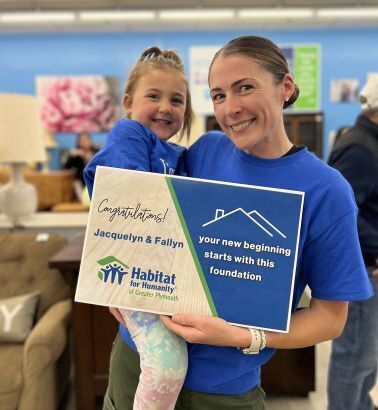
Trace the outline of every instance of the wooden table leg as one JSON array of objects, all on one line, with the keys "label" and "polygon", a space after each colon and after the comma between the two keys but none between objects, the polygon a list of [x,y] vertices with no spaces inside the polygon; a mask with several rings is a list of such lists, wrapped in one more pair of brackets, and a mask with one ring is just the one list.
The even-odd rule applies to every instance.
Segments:
[{"label": "wooden table leg", "polygon": [[73,302],[73,326],[75,373],[76,404],[77,410],[95,410],[95,392],[94,379],[93,358],[94,354],[93,349],[93,341],[91,327],[91,314],[92,306],[85,304]]}]

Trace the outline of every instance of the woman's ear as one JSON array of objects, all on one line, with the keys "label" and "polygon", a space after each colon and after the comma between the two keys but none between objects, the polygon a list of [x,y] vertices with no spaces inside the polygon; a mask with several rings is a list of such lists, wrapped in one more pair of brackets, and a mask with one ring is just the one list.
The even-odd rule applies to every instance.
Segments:
[{"label": "woman's ear", "polygon": [[131,119],[132,111],[132,97],[129,95],[131,94],[125,93],[123,97],[123,104],[126,115],[127,118]]},{"label": "woman's ear", "polygon": [[295,84],[292,76],[290,73],[286,73],[283,82],[283,90],[284,94],[283,97],[284,101],[288,101],[293,94],[295,90]]}]

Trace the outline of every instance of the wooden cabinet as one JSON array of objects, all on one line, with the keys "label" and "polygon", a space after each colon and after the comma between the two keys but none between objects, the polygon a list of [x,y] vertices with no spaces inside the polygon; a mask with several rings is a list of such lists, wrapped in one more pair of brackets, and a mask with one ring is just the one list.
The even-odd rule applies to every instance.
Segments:
[{"label": "wooden cabinet", "polygon": [[305,145],[308,149],[316,154],[320,158],[322,158],[322,152],[323,146],[322,142],[323,126],[323,116],[320,112],[316,114],[288,114],[284,115],[284,124],[286,132],[291,141],[296,145]]},{"label": "wooden cabinet", "polygon": [[[306,113],[301,114],[291,113],[284,115],[284,125],[289,139],[296,145],[304,145],[311,151],[321,158],[323,146],[322,142],[323,134],[323,113]],[[206,131],[217,129],[221,129],[220,128],[214,116],[208,116],[206,119]]]}]

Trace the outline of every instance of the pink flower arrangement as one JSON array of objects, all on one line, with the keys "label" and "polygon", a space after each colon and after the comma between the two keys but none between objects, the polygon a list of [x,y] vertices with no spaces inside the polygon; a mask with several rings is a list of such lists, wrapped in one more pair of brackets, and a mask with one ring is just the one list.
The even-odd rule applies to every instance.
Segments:
[{"label": "pink flower arrangement", "polygon": [[52,132],[78,132],[82,131],[93,132],[108,131],[119,117],[119,108],[113,96],[108,82],[104,76],[90,76],[76,77],[68,76],[66,77],[41,77],[37,78],[37,92],[41,108],[41,118],[45,128]]}]

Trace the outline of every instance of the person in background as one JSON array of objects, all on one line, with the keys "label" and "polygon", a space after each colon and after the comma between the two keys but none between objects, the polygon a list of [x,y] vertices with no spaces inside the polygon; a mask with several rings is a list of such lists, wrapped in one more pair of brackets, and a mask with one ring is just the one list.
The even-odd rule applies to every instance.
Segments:
[{"label": "person in background", "polygon": [[[329,367],[328,384],[328,410],[371,410],[375,408],[369,393],[376,383],[378,354],[378,271],[377,267],[378,257],[378,77],[373,77],[366,84],[360,92],[361,112],[354,125],[345,134],[335,141],[328,163],[339,171],[345,177],[352,187],[359,211],[358,216],[358,231],[361,248],[366,268],[376,295],[368,300],[351,302],[345,328],[341,336],[333,341]],[[344,250],[348,255],[348,249]]]},{"label": "person in background", "polygon": [[98,152],[99,148],[95,145],[92,142],[91,136],[86,132],[81,132],[76,135],[76,147],[70,150],[68,156],[64,162],[63,169],[70,169],[74,170],[75,174],[75,192],[78,199],[81,200],[82,191],[85,185],[84,176],[83,172],[85,167],[95,154]]},{"label": "person in background", "polygon": [[332,147],[336,144],[337,141],[345,135],[350,128],[350,126],[343,126],[339,128],[334,135]]},{"label": "person in background", "polygon": [[[166,174],[184,174],[184,147],[169,143],[169,139],[179,133],[189,135],[193,116],[188,83],[180,57],[173,50],[161,50],[157,47],[150,47],[142,54],[129,75],[124,95],[123,102],[127,118],[120,121],[112,128],[103,147],[93,158],[85,169],[85,177],[90,196],[92,192],[97,165]],[[111,356],[109,383],[104,402],[104,410],[169,410],[173,409],[185,378],[187,367],[187,347],[185,341],[167,329],[156,314],[112,308],[110,310],[121,323]],[[127,376],[129,366],[128,351],[140,358],[141,377],[130,381]]]}]

